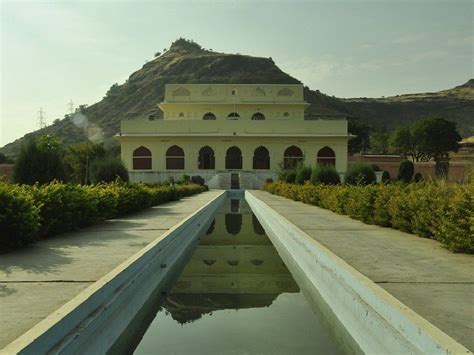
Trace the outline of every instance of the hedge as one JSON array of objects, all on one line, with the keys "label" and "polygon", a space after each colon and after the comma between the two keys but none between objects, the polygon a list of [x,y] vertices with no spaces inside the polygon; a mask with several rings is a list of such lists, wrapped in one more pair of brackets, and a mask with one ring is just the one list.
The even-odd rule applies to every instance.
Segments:
[{"label": "hedge", "polygon": [[44,185],[18,185],[0,181],[0,250],[6,250],[23,246],[33,241],[80,228],[166,202],[177,200],[183,197],[199,193],[207,190],[207,186],[192,184],[173,186],[149,186],[141,184],[115,182],[91,185],[66,184],[59,182],[54,182]]},{"label": "hedge", "polygon": [[423,181],[416,184],[406,184],[398,183],[361,186],[339,185],[335,186],[306,184],[300,185],[277,182],[264,185],[264,190],[271,193],[327,209],[340,214],[344,214],[367,223],[394,228],[423,237],[434,239],[442,243],[452,252],[474,253],[474,184],[465,185],[435,181]]}]

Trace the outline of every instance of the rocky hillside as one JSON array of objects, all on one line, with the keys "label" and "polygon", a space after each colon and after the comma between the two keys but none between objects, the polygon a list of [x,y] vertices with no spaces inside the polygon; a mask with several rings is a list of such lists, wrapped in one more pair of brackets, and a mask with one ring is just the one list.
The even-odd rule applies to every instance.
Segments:
[{"label": "rocky hillside", "polygon": [[[180,38],[172,44],[169,50],[150,61],[131,75],[126,82],[120,85],[115,84],[110,88],[101,101],[81,109],[83,117],[65,118],[43,129],[30,133],[0,149],[4,154],[15,157],[24,139],[42,134],[53,134],[59,136],[66,145],[86,140],[83,121],[85,116],[89,124],[88,136],[98,140],[103,139],[108,144],[116,144],[113,136],[118,132],[121,120],[148,117],[161,118],[163,113],[156,106],[164,97],[164,86],[168,83],[300,83],[300,81],[281,71],[270,58],[260,58],[237,54],[225,54],[203,49],[198,44]],[[380,127],[391,129],[398,125],[424,117],[439,116],[456,121],[460,130],[464,136],[472,135],[474,131],[473,79],[464,85],[437,93],[408,95],[379,99],[339,99],[305,88],[305,99],[312,104],[307,111],[307,119],[314,119],[322,116],[331,117],[349,116],[362,121],[375,128]]]}]

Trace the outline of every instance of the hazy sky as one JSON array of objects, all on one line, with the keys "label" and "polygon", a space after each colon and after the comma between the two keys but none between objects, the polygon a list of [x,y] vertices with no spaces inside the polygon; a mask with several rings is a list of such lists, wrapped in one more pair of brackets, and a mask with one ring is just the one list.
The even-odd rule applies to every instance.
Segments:
[{"label": "hazy sky", "polygon": [[392,0],[364,1],[355,0],[335,1],[176,1],[172,2],[156,1],[37,1],[31,2],[1,0],[1,103],[0,146],[5,144],[37,128],[37,112],[42,106],[48,123],[65,115],[70,98],[77,105],[97,102],[114,82],[121,83],[153,56],[181,36],[193,39],[204,47],[221,52],[246,54],[273,58],[278,66],[313,89],[341,97],[373,97],[415,92],[436,91],[462,84],[473,76],[473,2],[461,0],[401,1]]}]

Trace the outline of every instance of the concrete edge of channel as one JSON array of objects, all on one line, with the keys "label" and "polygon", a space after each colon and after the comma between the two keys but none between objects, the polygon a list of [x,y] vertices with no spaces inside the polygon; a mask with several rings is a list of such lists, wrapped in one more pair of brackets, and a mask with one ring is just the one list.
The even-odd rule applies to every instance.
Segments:
[{"label": "concrete edge of channel", "polygon": [[[318,292],[317,298],[322,299],[356,344],[364,353],[419,353],[442,354],[473,354],[469,350],[387,292],[320,243],[311,237],[249,191],[245,191],[245,198],[285,262],[289,261],[288,267],[290,271],[302,274],[305,282],[311,284],[311,292]],[[293,275],[297,279],[302,277]]]},{"label": "concrete edge of channel", "polygon": [[72,353],[105,353],[120,335],[154,290],[159,287],[160,281],[175,268],[180,256],[194,243],[198,242],[198,237],[211,222],[211,218],[222,203],[226,195],[225,190],[221,192],[190,215],[176,224],[163,234],[109,272],[77,295],[72,299],[31,328],[0,351],[1,354]]}]

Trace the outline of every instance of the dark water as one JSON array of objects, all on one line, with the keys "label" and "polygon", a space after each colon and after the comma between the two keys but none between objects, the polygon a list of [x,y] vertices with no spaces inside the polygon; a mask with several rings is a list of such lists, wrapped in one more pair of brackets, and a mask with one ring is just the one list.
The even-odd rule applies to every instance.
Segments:
[{"label": "dark water", "polygon": [[285,265],[247,204],[242,200],[228,200],[216,216],[214,221],[170,291],[160,302],[163,302],[135,350],[135,354],[334,354],[339,353],[330,336],[306,301]]}]

